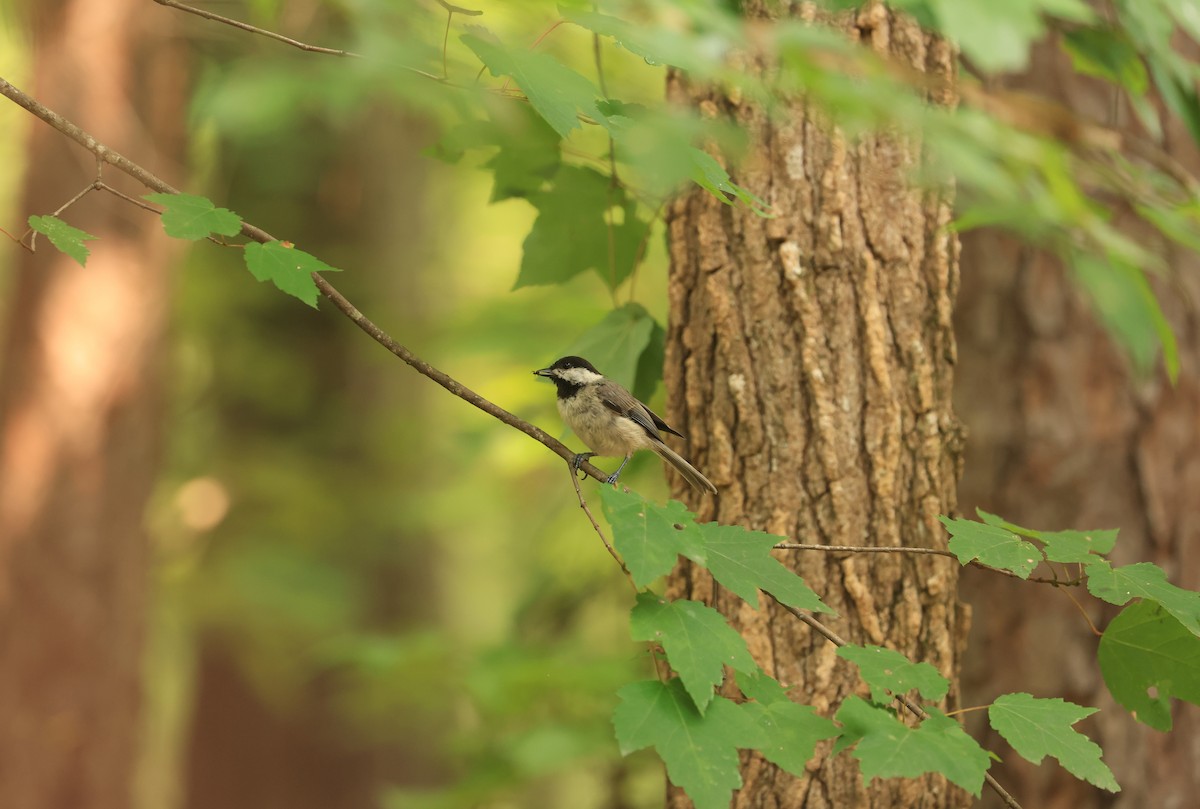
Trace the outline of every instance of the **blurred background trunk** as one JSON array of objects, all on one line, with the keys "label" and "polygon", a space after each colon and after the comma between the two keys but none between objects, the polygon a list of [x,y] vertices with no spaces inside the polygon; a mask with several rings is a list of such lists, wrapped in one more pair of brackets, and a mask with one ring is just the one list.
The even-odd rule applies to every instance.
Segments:
[{"label": "blurred background trunk", "polygon": [[[959,350],[955,404],[968,430],[960,504],[969,516],[977,506],[1022,525],[1042,529],[1119,527],[1122,532],[1112,557],[1120,564],[1146,560],[1162,566],[1173,583],[1192,590],[1200,586],[1200,392],[1196,381],[1200,354],[1200,259],[1167,245],[1172,270],[1154,285],[1178,340],[1182,369],[1176,388],[1160,373],[1150,380],[1138,380],[1058,261],[999,232],[980,230],[962,236],[963,281],[955,321]],[[1025,691],[1039,697],[1058,696],[1103,710],[1078,726],[1099,743],[1123,790],[1114,797],[1075,779],[1050,760],[1036,767],[1007,754],[996,775],[1025,805],[1057,808],[1193,806],[1200,791],[1200,768],[1196,767],[1200,720],[1196,708],[1176,703],[1174,732],[1166,736],[1136,723],[1107,693],[1096,663],[1097,640],[1066,591],[1031,586],[975,570],[963,573],[963,596],[973,607],[974,623],[962,681],[969,705],[987,703],[1003,692]],[[1085,118],[1146,137],[1112,87],[1078,76],[1053,42],[1035,48],[1031,68],[1008,85],[1054,98]],[[1167,150],[1195,175],[1200,169],[1196,147],[1182,123],[1163,115]],[[1074,593],[1100,628],[1116,612],[1083,593]],[[1115,223],[1145,241],[1153,237],[1149,229],[1129,215]],[[1007,747],[992,733],[985,743],[998,753]],[[973,716],[972,731],[985,729]]]},{"label": "blurred background trunk", "polygon": [[[741,207],[723,205],[705,192],[691,192],[669,212],[671,312],[665,374],[672,407],[667,419],[693,438],[688,449],[722,493],[703,499],[674,480],[674,494],[699,509],[700,516],[819,544],[945,547],[947,538],[936,516],[954,510],[961,439],[951,402],[954,355],[951,309],[958,281],[958,245],[949,230],[950,195],[913,190],[908,175],[922,160],[922,143],[879,133],[852,142],[799,100],[785,121],[767,119],[761,109],[689,83],[674,72],[669,97],[727,117],[750,134],[751,152],[734,179],[773,206],[776,218],[761,218]],[[968,623],[957,601],[957,564],[940,557],[779,553],[838,614],[828,624],[851,642],[885,645],[933,665],[954,682]],[[712,582],[710,574],[684,563],[670,579],[669,595],[708,601],[730,617],[763,667],[823,714],[861,686],[856,668],[836,657],[834,647],[781,609],[753,610]],[[855,758],[829,755],[824,744],[808,779],[796,779],[755,756],[745,757],[735,807],[966,807],[973,799],[940,777],[878,781],[866,788]],[[869,13],[839,16],[835,26],[907,65],[946,78],[954,72],[951,49],[906,20],[875,5]],[[748,3],[746,14],[762,17],[773,3]],[[672,789],[670,806],[691,806],[686,796]]]},{"label": "blurred background trunk", "polygon": [[[148,214],[96,191],[63,213],[64,220],[99,237],[84,268],[39,237],[37,254],[20,253],[7,293],[8,310],[0,376],[0,718],[0,807],[128,809],[138,746],[142,654],[150,559],[143,517],[161,459],[165,314],[174,249]],[[183,54],[159,30],[148,36],[142,0],[41,0],[24,5],[34,27],[33,95],[119,151],[139,155],[171,181],[178,181],[185,96]],[[21,214],[50,214],[93,180],[97,169],[90,155],[50,128],[31,120]],[[105,179],[136,194],[140,191],[109,173]]]}]

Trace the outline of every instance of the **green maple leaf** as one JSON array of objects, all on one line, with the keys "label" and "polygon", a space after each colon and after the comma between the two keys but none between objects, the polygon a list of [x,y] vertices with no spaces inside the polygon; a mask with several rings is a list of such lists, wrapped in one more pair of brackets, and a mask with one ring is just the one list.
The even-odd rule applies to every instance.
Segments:
[{"label": "green maple leaf", "polygon": [[28,224],[33,230],[46,236],[54,247],[75,260],[82,266],[86,266],[86,261],[90,253],[84,242],[88,240],[94,240],[99,238],[80,229],[72,227],[57,217],[52,215],[38,216],[28,216]]},{"label": "green maple leaf", "polygon": [[317,304],[318,290],[311,276],[315,272],[336,272],[341,271],[305,252],[278,241],[263,244],[253,241],[245,246],[244,257],[247,268],[259,282],[270,280],[277,288],[315,308]]},{"label": "green maple leaf", "polygon": [[915,729],[899,721],[891,711],[871,704],[855,696],[849,696],[842,704],[834,718],[843,725],[843,735],[836,746],[835,752],[853,744],[855,757],[860,761],[864,782],[876,777],[916,777],[929,772],[939,772],[956,784],[978,797],[990,762],[988,754],[953,720],[935,709],[927,709],[930,715]]},{"label": "green maple leaf", "polygon": [[671,570],[679,554],[708,569],[719,582],[757,608],[759,589],[768,592],[782,603],[798,608],[827,613],[833,613],[802,579],[772,556],[770,552],[780,537],[735,526],[722,526],[715,523],[695,525],[693,516],[683,505],[671,500],[665,507],[651,503],[635,493],[602,488],[601,496],[606,515],[613,529],[613,543],[627,564],[637,586],[642,587]]},{"label": "green maple leaf", "polygon": [[218,208],[207,198],[188,194],[148,193],[143,198],[165,207],[160,217],[167,235],[177,238],[196,240],[205,238],[212,233],[228,236],[236,235],[241,232],[242,220],[236,213],[224,208]]},{"label": "green maple leaf", "polygon": [[1097,709],[1080,706],[1057,699],[1037,699],[1026,693],[1013,693],[1000,696],[988,709],[990,723],[994,729],[1004,737],[1018,754],[1036,765],[1047,755],[1054,757],[1072,774],[1108,791],[1116,792],[1120,789],[1111,771],[1101,760],[1102,749],[1086,737],[1072,728],[1075,723],[1094,713]]},{"label": "green maple leaf", "polygon": [[1097,597],[1115,605],[1124,605],[1133,598],[1138,597],[1158,602],[1193,634],[1200,635],[1200,593],[1179,588],[1168,581],[1165,572],[1159,567],[1151,563],[1138,563],[1114,568],[1107,560],[1098,560],[1086,565],[1088,591]]},{"label": "green maple leaf", "polygon": [[749,672],[738,671],[737,682],[744,694],[755,701],[742,706],[758,724],[764,737],[757,748],[770,762],[799,777],[806,776],[806,763],[812,758],[818,741],[838,736],[840,732],[831,720],[817,714],[814,707],[791,702],[780,684],[760,669]]},{"label": "green maple leaf", "polygon": [[1089,563],[1096,560],[1096,554],[1107,554],[1113,549],[1118,535],[1118,529],[1095,530],[1091,531],[1069,530],[1051,532],[1028,529],[1014,524],[978,508],[977,515],[987,524],[1040,541],[1045,545],[1044,551],[1047,561],[1066,563]]},{"label": "green maple leaf", "polygon": [[772,216],[769,203],[733,182],[729,174],[714,157],[700,149],[693,147],[688,147],[687,155],[691,162],[691,178],[696,184],[705,189],[722,202],[732,205],[737,200],[748,206],[756,214],[762,216]]},{"label": "green maple leaf", "polygon": [[565,137],[574,129],[580,126],[580,113],[602,125],[608,122],[597,105],[601,94],[590,81],[549,54],[522,49],[509,49],[485,29],[471,25],[470,33],[463,35],[462,40],[488,68],[493,76],[510,76],[526,95],[534,108],[560,136]]},{"label": "green maple leaf", "polygon": [[952,536],[948,549],[957,556],[961,564],[965,565],[974,560],[990,566],[1010,571],[1022,578],[1027,578],[1043,557],[1041,550],[1009,529],[965,519],[951,519],[941,515],[940,520]]},{"label": "green maple leaf", "polygon": [[609,487],[601,487],[601,500],[604,512],[612,528],[614,546],[626,563],[636,586],[644,587],[657,578],[670,572],[680,554],[702,565],[706,560],[698,529],[686,507],[676,501],[670,501],[664,507],[653,504],[634,492],[628,492]]},{"label": "green maple leaf", "polygon": [[703,715],[697,709],[678,678],[666,682],[646,681],[631,683],[617,692],[621,702],[615,710],[613,720],[617,739],[623,756],[652,745],[665,764],[670,781],[685,790],[697,809],[728,809],[732,791],[741,786],[737,748],[757,748],[765,739],[754,717],[740,706],[724,698],[716,697]]},{"label": "green maple leaf", "polygon": [[575,355],[588,358],[604,375],[638,394],[635,388],[642,354],[650,347],[657,323],[647,310],[639,304],[631,302],[611,311],[597,324],[589,329],[562,352],[563,356]]},{"label": "green maple leaf", "polygon": [[896,651],[877,646],[849,646],[838,648],[838,656],[855,663],[859,668],[861,677],[870,687],[873,702],[887,704],[893,694],[903,694],[914,688],[927,700],[940,701],[948,692],[949,682],[928,662],[914,663],[902,654]]},{"label": "green maple leaf", "polygon": [[725,664],[738,671],[752,671],[758,669],[747,649],[745,640],[729,626],[724,617],[716,610],[695,601],[685,600],[670,601],[650,593],[640,593],[632,614],[631,627],[634,640],[654,641],[662,646],[672,667],[679,677],[699,712],[703,714],[714,696],[713,689],[723,680]]},{"label": "green maple leaf", "polygon": [[1106,684],[1115,699],[1141,722],[1160,731],[1168,731],[1172,728],[1171,699],[1176,697],[1200,706],[1200,639],[1168,611],[1154,601],[1142,600],[1124,609],[1106,628],[1099,644],[1098,661]]},{"label": "green maple leaf", "polygon": [[735,526],[723,526],[712,522],[698,526],[707,559],[705,565],[719,582],[757,609],[759,589],[768,592],[782,603],[798,608],[827,613],[833,612],[800,578],[771,555],[771,550],[781,539],[776,536]]},{"label": "green maple leaf", "polygon": [[490,203],[516,197],[525,197],[541,189],[554,175],[561,164],[560,137],[537,112],[526,105],[514,105],[508,100],[484,98],[483,102],[489,117],[465,121],[449,130],[433,145],[424,150],[424,154],[448,163],[457,163],[468,149],[498,149],[481,167],[492,170],[494,180]]},{"label": "green maple leaf", "polygon": [[637,263],[639,250],[648,230],[648,224],[637,216],[636,202],[627,196],[623,188],[613,185],[610,178],[590,168],[565,165],[558,170],[549,189],[529,194],[528,198],[538,211],[538,216],[524,242],[522,261],[515,287],[560,283],[592,268],[611,289],[615,289],[632,273]]}]

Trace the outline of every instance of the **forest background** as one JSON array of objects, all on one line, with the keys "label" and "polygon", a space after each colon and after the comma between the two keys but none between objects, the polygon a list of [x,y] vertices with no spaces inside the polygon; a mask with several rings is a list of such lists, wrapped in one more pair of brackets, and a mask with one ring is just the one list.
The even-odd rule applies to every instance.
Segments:
[{"label": "forest background", "polygon": [[[617,756],[610,725],[615,690],[649,671],[646,651],[629,641],[627,588],[582,516],[560,460],[414,375],[324,305],[314,312],[241,271],[237,251],[162,240],[131,247],[154,224],[149,214],[94,193],[70,211],[80,228],[108,228],[85,269],[46,266],[52,251],[2,253],[7,372],[43,327],[62,337],[64,372],[78,389],[79,468],[96,467],[55,496],[63,521],[112,526],[114,540],[29,551],[5,544],[9,591],[36,595],[3,618],[11,663],[26,653],[45,668],[45,693],[32,701],[61,707],[35,729],[10,721],[0,736],[29,749],[27,733],[79,754],[56,765],[38,755],[0,765],[0,782],[16,797],[52,785],[48,804],[96,794],[85,805],[120,806],[123,789],[142,807],[660,806],[662,773],[653,755]],[[611,293],[603,272],[582,272],[560,286],[519,285],[524,240],[540,211],[521,197],[499,201],[485,152],[454,162],[446,140],[464,103],[435,77],[384,75],[379,65],[305,52],[154,3],[58,1],[4,6],[0,73],[104,139],[130,138],[125,153],[342,269],[337,286],[387,330],[483,395],[562,437],[550,390],[528,374],[566,352],[628,296],[663,323],[668,309],[665,225],[654,220],[634,282]],[[1155,560],[1183,587],[1200,583],[1186,540],[1196,535],[1197,445],[1194,296],[1194,257],[1181,258],[1158,288],[1180,341],[1180,380],[1173,385],[1144,340],[1115,341],[1050,258],[985,229],[964,237],[955,396],[967,437],[960,510],[982,507],[1034,528],[1123,528],[1125,561]],[[1066,596],[972,575],[960,595],[975,608],[977,655],[966,655],[965,690],[994,693],[996,683],[1104,707],[1113,768],[1123,785],[1188,793],[1188,746],[1125,727],[1085,656],[1071,657],[1071,643],[1088,644],[1089,628]],[[222,4],[218,11],[312,43],[440,60],[444,15],[393,16],[382,3],[266,2]],[[0,106],[0,225],[17,234],[28,213],[53,211],[93,175],[93,164],[17,108]],[[583,73],[594,69],[593,35],[560,20],[551,3],[480,3],[480,19],[451,18],[448,67],[469,84],[472,55],[457,39],[467,21],[485,24],[505,41],[546,48]],[[1010,82],[1040,85],[1116,125],[1147,120],[1068,70],[1051,30]],[[622,48],[605,46],[604,73],[633,102],[662,99],[666,70]],[[1012,775],[1035,805],[1081,805],[1073,782],[1050,763]],[[1197,158],[1185,122],[1158,100],[1163,139],[1194,172]],[[669,493],[656,460],[638,459],[625,480],[653,501]],[[94,663],[139,648],[138,689],[122,671],[107,688]],[[51,272],[61,279],[59,322],[41,326],[28,302],[45,293]],[[603,163],[604,137],[583,132],[576,159]],[[1195,740],[1195,708],[1177,713],[1176,736]],[[48,619],[35,638],[20,638],[32,610]],[[128,251],[152,257],[133,270]],[[660,386],[650,403],[666,411]]]}]

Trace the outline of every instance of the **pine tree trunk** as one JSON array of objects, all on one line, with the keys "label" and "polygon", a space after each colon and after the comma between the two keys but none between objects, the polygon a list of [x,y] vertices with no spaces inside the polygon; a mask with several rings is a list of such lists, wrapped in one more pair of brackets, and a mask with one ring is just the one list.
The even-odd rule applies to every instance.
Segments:
[{"label": "pine tree trunk", "polygon": [[[36,255],[8,248],[16,260],[6,299],[8,309],[0,389],[0,806],[24,809],[126,809],[131,805],[139,736],[140,683],[149,556],[142,520],[160,455],[162,346],[168,290],[169,243],[149,215],[97,191],[61,214],[64,219],[98,237],[83,268],[39,237]],[[143,50],[140,22],[147,8],[141,0],[50,0],[26,5],[35,25],[32,94],[115,148],[137,154],[177,155],[181,150],[182,66],[177,47],[152,55]],[[47,126],[29,119],[30,139],[21,215],[51,213],[95,179],[95,160]],[[142,191],[106,174],[104,179],[134,194]]]},{"label": "pine tree trunk", "polygon": [[[947,539],[936,517],[955,508],[962,431],[950,405],[955,349],[950,316],[958,282],[958,242],[944,227],[950,218],[950,195],[913,190],[908,173],[922,161],[922,143],[885,133],[852,142],[798,99],[786,120],[768,121],[763,111],[706,87],[696,88],[677,72],[670,77],[669,96],[734,120],[749,134],[752,151],[733,179],[769,202],[778,216],[767,220],[694,192],[669,211],[671,323],[665,364],[672,418],[692,438],[688,449],[721,493],[705,499],[676,486],[675,496],[689,497],[701,516],[819,544],[944,547]],[[779,552],[779,557],[803,577],[839,615],[827,622],[851,642],[883,645],[932,664],[955,682],[968,618],[956,599],[958,564],[940,557]],[[862,691],[856,669],[835,656],[835,648],[787,613],[772,607],[753,612],[703,571],[685,563],[670,578],[670,595],[704,600],[726,613],[747,639],[758,663],[828,716],[847,695]],[[743,759],[743,787],[734,800],[735,807],[937,807],[970,805],[971,798],[939,777],[865,784],[851,756],[829,757],[827,746],[819,748],[808,778],[796,779],[755,756]],[[833,24],[899,61],[946,78],[953,74],[953,54],[945,44],[875,4],[858,16],[842,15]],[[768,2],[747,3],[747,15],[765,18]],[[680,792],[672,790],[671,807],[690,805]]]},{"label": "pine tree trunk", "polygon": [[[1057,261],[996,232],[980,231],[963,238],[964,288],[957,318],[963,364],[955,399],[969,429],[962,495],[964,511],[980,507],[1021,524],[1039,528],[1121,528],[1113,559],[1122,564],[1146,560],[1162,566],[1176,585],[1200,589],[1200,384],[1200,317],[1200,262],[1194,254],[1173,251],[1170,276],[1157,282],[1160,299],[1178,338],[1183,372],[1174,388],[1163,378],[1138,380]],[[966,572],[963,590],[978,618],[963,676],[972,703],[986,703],[998,694],[1019,689],[1041,697],[1058,696],[1103,709],[1078,727],[1100,743],[1123,791],[1115,798],[1074,778],[1053,763],[1037,767],[1020,762],[994,736],[986,742],[1005,758],[996,775],[1024,805],[1064,809],[1193,806],[1200,791],[1195,742],[1200,734],[1200,712],[1193,706],[1177,705],[1174,731],[1166,736],[1138,724],[1109,697],[1096,665],[1096,638],[1066,593]],[[1010,83],[1016,88],[1049,95],[1084,116],[1136,134],[1139,129],[1110,86],[1078,76],[1052,42],[1037,48],[1031,69]],[[1181,121],[1166,123],[1166,149],[1194,174],[1200,173],[1200,155]],[[1083,594],[1076,595],[1100,628],[1116,613]],[[1155,244],[1155,235],[1126,215],[1116,223],[1146,244]]]}]

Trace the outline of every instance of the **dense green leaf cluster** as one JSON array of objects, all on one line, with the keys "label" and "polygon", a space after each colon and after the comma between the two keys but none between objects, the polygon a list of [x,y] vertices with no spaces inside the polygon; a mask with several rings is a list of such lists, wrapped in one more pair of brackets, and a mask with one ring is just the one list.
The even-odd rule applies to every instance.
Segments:
[{"label": "dense green leaf cluster", "polygon": [[1046,562],[1076,565],[1092,596],[1121,607],[1138,598],[1110,623],[1102,636],[1098,656],[1103,677],[1114,697],[1144,723],[1161,731],[1171,728],[1170,707],[1172,696],[1200,705],[1200,602],[1200,594],[1171,584],[1162,568],[1147,562],[1116,566],[1103,556],[1114,548],[1117,530],[1047,532],[1023,528],[980,510],[981,521],[941,518],[953,536],[948,546],[964,565],[975,560],[1027,579],[1035,567]]},{"label": "dense green leaf cluster", "polygon": [[[978,796],[992,758],[952,717],[929,705],[918,719],[904,715],[895,699],[914,693],[935,703],[946,697],[950,682],[930,664],[911,661],[897,651],[875,646],[844,645],[837,654],[856,665],[870,698],[849,696],[829,719],[787,699],[787,688],[766,674],[750,656],[744,640],[715,610],[690,600],[671,600],[643,591],[632,613],[633,637],[659,647],[673,674],[664,681],[639,682],[622,689],[614,722],[623,753],[653,745],[666,764],[669,776],[703,809],[727,806],[731,791],[740,787],[736,749],[753,749],[798,777],[822,740],[835,739],[830,754],[852,749],[865,778],[913,777],[934,771]],[[668,572],[680,555],[709,570],[717,581],[755,606],[759,589],[783,603],[815,611],[829,611],[807,585],[768,554],[780,538],[736,527],[698,523],[678,501],[659,506],[633,493],[604,488],[600,494],[615,540],[636,583],[643,586]],[[1120,789],[1095,744],[1071,727],[1096,710],[1021,693],[999,696],[988,709],[992,727],[1023,757],[1037,764],[1048,754],[1077,776],[1110,792]],[[1024,576],[1043,556],[1038,547],[1017,537],[1017,531],[1045,546],[1047,555],[1104,566],[1117,532],[1042,532],[1022,528],[986,514],[987,523],[947,520],[964,565],[976,558],[980,543],[993,563]],[[1143,680],[1120,679],[1110,686],[1117,697],[1150,685],[1174,684],[1175,688],[1146,710],[1161,718],[1161,705],[1171,694],[1195,701],[1200,671],[1195,665],[1200,639],[1189,632],[1190,648],[1177,636],[1169,653],[1147,660],[1144,650],[1126,648],[1132,639],[1123,619],[1116,620],[1101,645],[1101,666],[1133,671]],[[1108,600],[1150,593],[1166,598],[1190,616],[1191,597],[1140,566],[1129,566],[1115,584],[1105,581],[1094,587]],[[718,694],[728,677],[740,690],[741,701]],[[1143,618],[1136,631],[1166,616],[1153,612]]]}]

